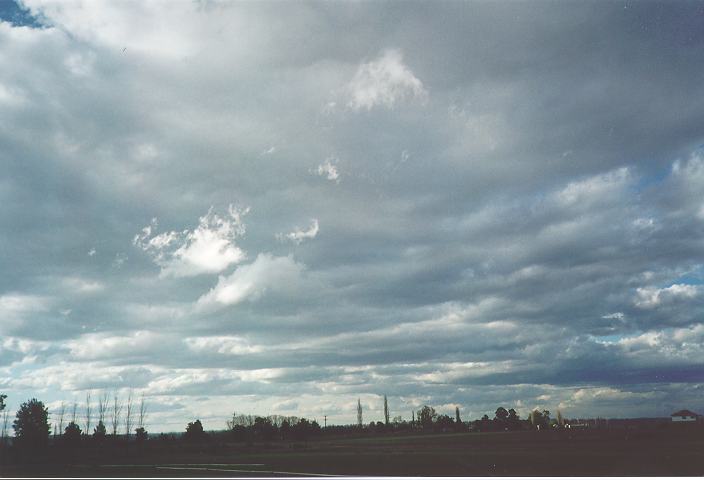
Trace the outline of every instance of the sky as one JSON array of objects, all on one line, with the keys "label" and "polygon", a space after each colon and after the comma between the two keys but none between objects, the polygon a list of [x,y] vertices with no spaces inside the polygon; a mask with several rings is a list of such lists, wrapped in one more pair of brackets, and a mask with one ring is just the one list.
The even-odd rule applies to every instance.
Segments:
[{"label": "sky", "polygon": [[1,0],[0,7],[0,387],[12,412],[28,398],[38,397],[55,413],[61,403],[83,405],[87,394],[146,398],[149,432],[178,431],[198,417],[208,430],[223,429],[232,413],[295,415],[335,424],[355,423],[359,397],[366,422],[383,420],[383,396],[387,395],[391,415],[405,418],[425,404],[470,421],[499,407],[515,408],[523,418],[534,408],[561,411],[566,418],[664,416],[684,407],[704,414],[704,3],[680,1],[342,2],[97,1]]}]

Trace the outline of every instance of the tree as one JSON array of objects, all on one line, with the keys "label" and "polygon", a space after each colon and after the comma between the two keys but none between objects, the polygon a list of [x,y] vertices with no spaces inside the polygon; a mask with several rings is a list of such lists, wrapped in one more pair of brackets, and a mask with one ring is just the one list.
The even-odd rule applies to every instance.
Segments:
[{"label": "tree", "polygon": [[87,435],[90,431],[92,419],[92,412],[91,393],[89,390],[86,395],[85,418],[85,431]]},{"label": "tree", "polygon": [[498,407],[495,413],[495,420],[506,421],[509,415],[509,412],[503,407]]},{"label": "tree", "polygon": [[361,401],[358,397],[357,414],[357,424],[360,429],[362,428],[363,424],[363,412],[361,404]]},{"label": "tree", "polygon": [[103,423],[105,426],[105,417],[107,409],[109,405],[109,397],[108,393],[104,392],[98,398],[98,423]]},{"label": "tree", "polygon": [[455,420],[458,425],[462,423],[460,416],[459,406],[456,406],[455,411]]},{"label": "tree", "polygon": [[117,394],[115,394],[113,400],[113,407],[111,411],[111,415],[112,433],[113,437],[116,437],[120,421],[120,417],[122,409],[122,404],[119,400]]},{"label": "tree", "polygon": [[538,409],[532,411],[529,418],[532,425],[539,430],[545,428],[549,426],[550,417],[549,416],[550,412],[547,410],[543,410],[542,414]]},{"label": "tree", "polygon": [[50,429],[48,421],[48,410],[44,403],[34,398],[23,403],[17,411],[15,420],[13,423],[17,444],[28,449],[41,449],[47,446]]},{"label": "tree", "polygon": [[0,411],[2,414],[0,417],[0,443],[4,443],[5,440],[8,436],[9,412],[6,409],[7,406],[4,401],[8,397],[5,395],[0,393]]},{"label": "tree", "polygon": [[445,414],[440,414],[436,419],[435,423],[437,430],[444,431],[452,430],[454,426],[454,422],[450,416]]},{"label": "tree", "polygon": [[148,437],[148,433],[145,429],[144,427],[139,427],[135,429],[136,439],[137,442],[140,443],[144,442]]},{"label": "tree", "polygon": [[58,413],[58,433],[60,436],[63,432],[64,417],[66,408],[65,403],[62,401],[59,408]]},{"label": "tree", "polygon": [[140,399],[138,414],[138,422],[137,427],[144,429],[147,415],[147,406],[145,400],[143,392]]},{"label": "tree", "polygon": [[102,420],[100,420],[94,430],[93,435],[94,439],[99,442],[103,441],[106,435],[106,428]]},{"label": "tree", "polygon": [[82,432],[80,427],[76,422],[71,421],[67,426],[64,432],[63,442],[71,446],[76,446],[80,444],[81,436]]},{"label": "tree", "polygon": [[388,396],[384,395],[384,412],[385,424],[388,425],[389,425],[390,417],[388,405],[387,397]]},{"label": "tree", "polygon": [[427,429],[431,428],[434,422],[437,417],[437,414],[433,407],[425,405],[417,412],[417,417],[418,421],[422,428]]},{"label": "tree", "polygon": [[129,442],[129,437],[131,432],[131,428],[133,420],[134,411],[133,398],[132,391],[130,390],[128,397],[126,408],[125,419],[125,432],[126,438]]},{"label": "tree", "polygon": [[520,429],[520,420],[519,416],[515,410],[515,409],[512,408],[508,410],[508,417],[507,419],[509,428],[512,430],[516,430]]},{"label": "tree", "polygon": [[203,427],[201,421],[198,419],[193,422],[188,422],[185,433],[184,438],[189,441],[198,441],[203,439],[205,435]]}]

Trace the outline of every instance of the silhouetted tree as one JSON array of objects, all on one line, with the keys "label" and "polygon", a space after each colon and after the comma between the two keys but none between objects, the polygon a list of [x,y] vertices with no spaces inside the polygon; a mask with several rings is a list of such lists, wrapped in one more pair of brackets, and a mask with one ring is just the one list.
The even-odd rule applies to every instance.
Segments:
[{"label": "silhouetted tree", "polygon": [[148,437],[148,433],[145,429],[144,427],[139,427],[135,429],[136,439],[137,443],[143,443]]},{"label": "silhouetted tree", "polygon": [[115,394],[113,400],[113,405],[111,411],[111,415],[112,433],[113,437],[117,436],[118,429],[120,421],[120,417],[122,409],[122,402],[119,401],[117,394]]},{"label": "silhouetted tree", "polygon": [[417,415],[418,421],[421,427],[425,429],[431,429],[433,424],[437,416],[436,411],[430,406],[425,405],[418,411]]},{"label": "silhouetted tree", "polygon": [[359,428],[362,428],[363,424],[363,412],[361,404],[361,401],[358,397],[357,414],[357,424]]},{"label": "silhouetted tree", "polygon": [[480,431],[489,431],[491,428],[491,421],[488,416],[487,414],[483,415],[478,424]]},{"label": "silhouetted tree", "polygon": [[20,405],[16,413],[16,418],[13,424],[17,445],[22,448],[26,448],[32,450],[39,450],[43,449],[47,446],[50,429],[48,421],[48,410],[42,402],[34,398]]},{"label": "silhouetted tree", "polygon": [[138,421],[137,428],[144,428],[147,416],[147,406],[145,400],[144,394],[142,393],[139,406],[138,413]]},{"label": "silhouetted tree", "polygon": [[63,430],[64,419],[66,407],[64,402],[62,401],[60,405],[57,414],[58,412],[58,434],[62,436]]},{"label": "silhouetted tree", "polygon": [[9,414],[8,410],[6,408],[7,406],[5,400],[8,395],[0,394],[0,413],[1,411],[0,420],[0,443],[4,444],[5,440],[8,436]]},{"label": "silhouetted tree", "polygon": [[106,414],[109,404],[109,396],[107,392],[104,392],[98,396],[98,423],[105,425],[105,418]]},{"label": "silhouetted tree", "polygon": [[205,433],[201,421],[198,419],[193,422],[189,422],[186,428],[184,438],[189,441],[201,441],[205,437]]},{"label": "silhouetted tree", "polygon": [[82,432],[80,427],[76,422],[71,421],[66,427],[62,441],[67,445],[74,447],[80,445],[81,436]]},{"label": "silhouetted tree", "polygon": [[549,426],[550,418],[550,412],[547,410],[543,410],[542,414],[539,410],[535,410],[531,412],[531,413],[529,418],[530,422],[535,428],[539,429],[543,429]]},{"label": "silhouetted tree", "polygon": [[508,410],[508,416],[507,420],[509,428],[509,429],[513,430],[517,430],[521,428],[520,419],[515,409],[512,408]]},{"label": "silhouetted tree", "polygon": [[78,403],[74,401],[71,413],[71,421],[69,422],[77,423],[77,419]]},{"label": "silhouetted tree", "polygon": [[291,427],[290,423],[288,419],[284,419],[281,423],[279,430],[282,439],[285,440],[289,438],[291,433]]},{"label": "silhouetted tree", "polygon": [[103,442],[106,436],[106,428],[102,420],[100,420],[94,430],[93,435],[95,441],[101,443]]},{"label": "silhouetted tree", "polygon": [[253,431],[255,438],[261,439],[267,441],[269,441],[273,439],[276,433],[276,430],[269,418],[267,418],[256,416],[253,427]]},{"label": "silhouetted tree", "polygon": [[390,420],[390,416],[389,411],[387,397],[388,396],[384,395],[384,412],[385,424],[388,425],[389,425]]},{"label": "silhouetted tree", "polygon": [[85,418],[85,433],[89,435],[92,419],[92,410],[91,393],[89,390],[86,395]]},{"label": "silhouetted tree", "polygon": [[442,431],[446,431],[453,430],[454,424],[453,420],[450,416],[445,414],[442,414],[437,416],[435,423],[437,430]]},{"label": "silhouetted tree", "polygon": [[125,430],[126,440],[129,441],[129,437],[131,433],[131,429],[133,421],[134,412],[133,395],[130,389],[126,406],[125,419]]}]

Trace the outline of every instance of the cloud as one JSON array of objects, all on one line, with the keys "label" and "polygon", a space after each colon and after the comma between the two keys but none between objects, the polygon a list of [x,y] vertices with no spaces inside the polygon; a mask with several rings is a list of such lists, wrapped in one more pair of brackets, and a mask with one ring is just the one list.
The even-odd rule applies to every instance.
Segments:
[{"label": "cloud", "polygon": [[[408,417],[415,407],[461,405],[463,418],[475,419],[503,404],[521,407],[571,405],[565,415],[669,414],[668,403],[699,401],[702,382],[702,261],[704,168],[699,125],[704,124],[704,66],[692,32],[701,31],[695,6],[675,3],[664,17],[653,4],[566,8],[550,4],[513,5],[444,3],[433,10],[384,2],[319,7],[298,3],[139,3],[26,0],[43,25],[0,22],[0,194],[3,234],[0,238],[0,337],[15,339],[0,347],[0,387],[13,399],[30,397],[27,388],[55,386],[35,393],[52,404],[86,394],[78,388],[139,389],[162,393],[150,431],[174,431],[207,409],[209,425],[221,429],[233,409],[270,413],[277,402],[297,404],[296,415],[329,414],[335,423],[354,422],[357,397],[369,405],[369,419],[382,418],[382,391],[394,410]],[[657,402],[636,403],[611,392],[572,394],[593,388],[652,395]],[[235,197],[257,212],[245,222],[223,209]],[[286,254],[300,240],[295,257]]]},{"label": "cloud", "polygon": [[133,244],[147,253],[161,268],[161,276],[185,277],[209,273],[218,273],[233,264],[239,263],[246,258],[245,252],[234,243],[235,239],[245,234],[245,226],[242,219],[250,209],[237,209],[230,204],[227,216],[222,217],[216,214],[211,207],[207,213],[199,219],[199,224],[194,230],[172,231],[156,234],[157,222],[154,218],[151,224],[143,228],[141,233],[134,236]]},{"label": "cloud", "polygon": [[0,323],[0,330],[6,333],[20,329],[26,326],[33,316],[48,312],[51,306],[51,299],[43,296],[18,293],[10,293],[0,296],[0,316],[4,319]]},{"label": "cloud", "polygon": [[210,353],[214,352],[221,355],[238,355],[256,353],[262,351],[262,347],[257,345],[253,345],[244,338],[236,336],[229,335],[227,336],[191,337],[183,339],[188,348],[198,354]]},{"label": "cloud", "polygon": [[632,182],[632,177],[628,168],[623,167],[607,173],[593,176],[584,180],[571,182],[564,188],[558,192],[555,197],[562,205],[573,207],[578,206],[581,208],[588,205],[601,204],[608,202],[613,202],[615,198],[620,198],[624,191]]},{"label": "cloud", "polygon": [[[199,22],[185,23],[181,20],[187,15],[192,15],[197,18],[198,13],[194,6],[185,3],[174,9],[163,10],[165,3],[144,4],[136,5],[128,9],[121,8],[105,1],[87,1],[77,0],[60,4],[43,0],[27,0],[22,3],[30,9],[31,13],[47,23],[69,31],[84,41],[110,46],[116,49],[128,48],[130,52],[142,52],[157,56],[164,56],[168,58],[175,58],[192,53],[194,48],[193,35],[197,33]],[[151,28],[145,28],[144,19],[151,18],[156,21]],[[173,28],[174,23],[182,25],[178,35]]]},{"label": "cloud", "polygon": [[285,234],[277,234],[277,238],[281,240],[288,240],[298,245],[302,243],[303,241],[308,239],[312,239],[316,237],[319,231],[319,223],[317,219],[312,219],[310,227],[306,230],[302,230],[302,229],[298,227],[292,232]]},{"label": "cloud", "polygon": [[377,59],[361,64],[358,68],[353,78],[347,86],[349,98],[347,105],[353,110],[370,110],[376,107],[381,106],[392,109],[397,103],[408,99],[424,101],[428,95],[422,83],[404,63],[402,53],[396,49],[387,49]]},{"label": "cloud", "polygon": [[336,183],[340,183],[340,176],[337,169],[336,165],[332,164],[330,158],[323,163],[318,166],[316,172],[318,176],[325,176],[328,180],[333,181]]},{"label": "cloud", "polygon": [[105,333],[83,335],[77,339],[69,341],[66,344],[73,359],[79,361],[100,360],[130,357],[136,356],[147,357],[155,352],[160,350],[167,344],[173,341],[157,333],[148,331],[136,331],[126,335],[117,335]]},{"label": "cloud", "polygon": [[255,301],[268,292],[292,289],[300,280],[304,269],[302,265],[295,262],[291,256],[275,257],[267,253],[258,255],[254,262],[239,267],[231,274],[227,276],[220,276],[217,285],[198,299],[197,305],[202,311],[237,304],[246,300]]},{"label": "cloud", "polygon": [[689,300],[696,298],[699,294],[699,287],[695,285],[681,284],[673,284],[672,286],[664,288],[648,287],[637,288],[636,293],[635,305],[640,308],[647,309],[651,309],[656,308],[661,305],[669,304],[676,301]]},{"label": "cloud", "polygon": [[98,281],[86,279],[78,277],[67,277],[62,280],[63,286],[69,291],[85,294],[96,293],[102,291],[105,287],[103,283]]}]

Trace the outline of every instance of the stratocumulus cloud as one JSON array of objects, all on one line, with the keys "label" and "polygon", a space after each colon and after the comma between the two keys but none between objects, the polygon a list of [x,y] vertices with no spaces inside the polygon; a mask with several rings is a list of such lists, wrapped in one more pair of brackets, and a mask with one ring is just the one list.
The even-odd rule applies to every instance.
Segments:
[{"label": "stratocumulus cloud", "polygon": [[232,411],[326,417],[329,423],[355,422],[358,397],[369,421],[381,419],[385,394],[394,417],[428,404],[452,415],[457,404],[466,420],[493,414],[499,403],[524,415],[532,408],[562,409],[564,416],[664,416],[681,407],[702,412],[704,282],[704,144],[703,19],[693,3],[635,4],[476,3],[276,3],[52,1],[25,0],[22,18],[0,20],[0,193],[3,234],[0,239],[0,393],[7,394],[11,410],[29,397],[42,397],[52,409],[92,392],[144,393],[150,402],[150,432],[181,430],[187,420],[200,417],[207,429],[223,428]]}]

